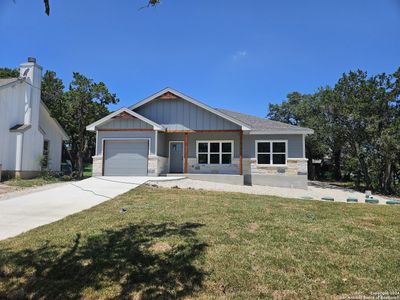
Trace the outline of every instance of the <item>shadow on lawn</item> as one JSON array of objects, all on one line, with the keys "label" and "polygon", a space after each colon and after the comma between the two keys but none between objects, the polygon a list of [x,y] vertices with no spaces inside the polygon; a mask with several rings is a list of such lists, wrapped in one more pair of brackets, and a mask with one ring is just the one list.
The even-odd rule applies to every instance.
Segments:
[{"label": "shadow on lawn", "polygon": [[[13,298],[68,299],[81,298],[85,289],[98,290],[117,285],[119,287],[116,298],[113,292],[108,296],[102,296],[122,299],[131,298],[131,294],[136,294],[139,299],[161,299],[180,298],[191,294],[200,288],[205,274],[193,264],[194,260],[202,254],[207,245],[197,239],[195,229],[204,225],[195,223],[184,223],[178,225],[174,223],[164,223],[160,224],[134,224],[118,230],[108,230],[82,241],[79,233],[70,248],[59,248],[48,244],[34,251],[29,249],[18,252],[7,250],[0,252],[0,279],[8,295],[0,294],[0,298],[6,297]],[[178,244],[159,251],[154,249],[154,243],[160,238],[164,239],[169,237],[174,240],[179,240]]]}]

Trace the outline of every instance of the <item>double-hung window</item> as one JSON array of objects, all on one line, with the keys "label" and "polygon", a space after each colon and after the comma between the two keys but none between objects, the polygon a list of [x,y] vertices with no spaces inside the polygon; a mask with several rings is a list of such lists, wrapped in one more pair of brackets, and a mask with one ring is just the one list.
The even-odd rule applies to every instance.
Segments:
[{"label": "double-hung window", "polygon": [[43,145],[43,153],[42,162],[42,166],[44,169],[48,168],[49,158],[49,142],[48,140],[44,140]]},{"label": "double-hung window", "polygon": [[233,156],[233,141],[197,141],[197,159],[199,164],[231,164]]},{"label": "double-hung window", "polygon": [[256,141],[256,154],[257,164],[264,165],[286,165],[287,159],[287,141]]}]

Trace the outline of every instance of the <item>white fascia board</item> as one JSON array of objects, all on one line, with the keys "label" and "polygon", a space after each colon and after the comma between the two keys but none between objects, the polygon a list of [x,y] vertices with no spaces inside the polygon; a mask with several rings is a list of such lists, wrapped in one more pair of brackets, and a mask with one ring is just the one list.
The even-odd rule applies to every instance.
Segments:
[{"label": "white fascia board", "polygon": [[19,78],[14,81],[8,83],[4,85],[0,86],[0,89],[3,89],[14,86],[15,85],[21,83],[26,83],[24,79]]},{"label": "white fascia board", "polygon": [[137,118],[148,124],[152,125],[154,130],[164,130],[166,129],[162,126],[154,122],[135,112],[130,109],[123,107],[116,111],[91,124],[86,127],[86,130],[91,131],[96,131],[96,126],[103,124],[111,119],[116,116],[123,112],[125,112],[131,115],[132,116]]},{"label": "white fascia board", "polygon": [[50,112],[48,108],[42,100],[41,99],[41,104],[45,111],[48,115],[51,120],[55,123],[59,130],[62,136],[64,141],[68,141],[69,140],[69,136],[68,135],[65,131],[64,129],[56,119],[52,117]]},{"label": "white fascia board", "polygon": [[223,118],[237,125],[241,126],[242,130],[251,130],[251,128],[249,128],[247,124],[243,123],[238,120],[227,115],[205,104],[186,95],[185,95],[178,91],[168,87],[148,97],[129,107],[129,109],[133,110],[151,101],[164,94],[165,93],[169,92],[176,95],[185,100],[206,110]]},{"label": "white fascia board", "polygon": [[305,134],[305,135],[314,133],[314,130],[310,129],[294,130],[286,129],[288,130],[282,129],[284,130],[280,130],[276,129],[278,130],[254,130],[249,132],[250,135],[254,135],[277,134],[298,134],[302,135]]}]

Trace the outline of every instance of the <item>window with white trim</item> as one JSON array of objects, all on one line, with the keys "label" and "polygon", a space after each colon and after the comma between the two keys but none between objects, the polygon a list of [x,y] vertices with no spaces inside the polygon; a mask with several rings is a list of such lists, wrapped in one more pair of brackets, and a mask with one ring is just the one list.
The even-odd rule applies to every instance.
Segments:
[{"label": "window with white trim", "polygon": [[286,165],[287,159],[287,141],[256,141],[256,154],[257,164],[266,165]]},{"label": "window with white trim", "polygon": [[233,157],[233,141],[197,141],[197,159],[199,164],[231,164]]}]

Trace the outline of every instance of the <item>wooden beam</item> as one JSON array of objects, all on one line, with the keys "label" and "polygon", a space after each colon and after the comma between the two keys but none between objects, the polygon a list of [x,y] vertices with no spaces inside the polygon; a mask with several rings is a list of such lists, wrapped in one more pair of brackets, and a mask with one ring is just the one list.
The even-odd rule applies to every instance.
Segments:
[{"label": "wooden beam", "polygon": [[243,175],[243,131],[241,131],[240,134],[240,175]]},{"label": "wooden beam", "polygon": [[167,100],[180,99],[178,96],[170,92],[167,92],[156,98],[157,99],[163,99]]},{"label": "wooden beam", "polygon": [[188,132],[185,132],[184,147],[184,172],[185,174],[188,173]]},{"label": "wooden beam", "polygon": [[123,112],[121,113],[116,116],[112,117],[112,119],[137,119],[137,118],[133,116],[126,112]]},{"label": "wooden beam", "polygon": [[232,132],[239,133],[243,131],[241,130],[165,130],[165,133],[219,133],[217,132],[223,133]]},{"label": "wooden beam", "polygon": [[104,128],[102,129],[96,129],[99,131],[125,131],[123,132],[130,131],[152,131],[155,129],[149,128]]},{"label": "wooden beam", "polygon": [[104,176],[105,160],[105,140],[103,140],[102,145],[102,176]]}]

